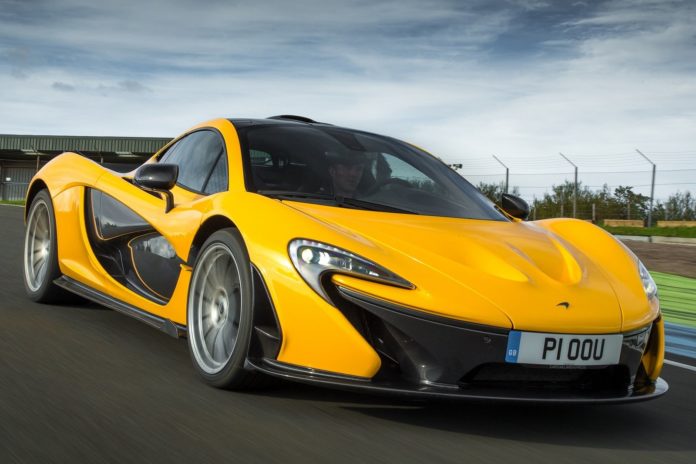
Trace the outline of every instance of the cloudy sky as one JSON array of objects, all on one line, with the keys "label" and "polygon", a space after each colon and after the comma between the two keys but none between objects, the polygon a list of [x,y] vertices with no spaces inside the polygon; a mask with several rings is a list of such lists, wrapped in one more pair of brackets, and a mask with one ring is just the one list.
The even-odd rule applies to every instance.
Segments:
[{"label": "cloudy sky", "polygon": [[[495,154],[511,168],[511,183],[520,186],[524,197],[542,194],[552,183],[562,181],[573,168],[557,154],[561,151],[579,166],[581,180],[590,185],[636,185],[638,191],[649,193],[650,165],[633,150],[640,149],[658,164],[658,198],[678,189],[696,191],[696,2],[645,0],[569,1],[515,0],[450,1],[442,0],[354,1],[314,0],[171,0],[0,0],[0,133],[147,136],[174,136],[197,122],[221,116],[265,117],[277,114],[301,114],[321,121],[392,135],[424,147],[449,162],[461,162],[470,181],[500,181],[503,168],[490,156]],[[590,174],[594,171],[618,171],[613,174]]]}]

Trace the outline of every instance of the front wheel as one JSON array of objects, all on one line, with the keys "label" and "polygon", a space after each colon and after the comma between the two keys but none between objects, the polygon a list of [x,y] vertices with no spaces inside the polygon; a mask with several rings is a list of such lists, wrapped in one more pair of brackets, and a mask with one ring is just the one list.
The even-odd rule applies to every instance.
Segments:
[{"label": "front wheel", "polygon": [[64,301],[67,293],[52,282],[61,275],[58,262],[55,217],[51,199],[48,191],[44,189],[37,193],[30,205],[25,235],[23,268],[24,284],[27,295],[34,301],[44,303],[52,303]]},{"label": "front wheel", "polygon": [[213,233],[204,243],[194,265],[189,291],[187,310],[188,340],[190,352],[194,366],[206,382],[218,388],[242,389],[254,386],[257,373],[246,370],[244,366],[252,330],[252,289],[249,259],[240,234],[236,229],[228,228]]}]

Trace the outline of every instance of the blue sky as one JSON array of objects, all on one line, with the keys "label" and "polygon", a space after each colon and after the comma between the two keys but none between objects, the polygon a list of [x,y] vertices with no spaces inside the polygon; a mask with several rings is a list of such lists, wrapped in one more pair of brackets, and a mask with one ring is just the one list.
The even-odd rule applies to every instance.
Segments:
[{"label": "blue sky", "polygon": [[[633,151],[638,147],[658,163],[658,197],[678,189],[696,189],[696,2],[635,0],[579,1],[332,1],[190,1],[0,0],[0,133],[149,136],[174,136],[199,121],[221,116],[260,117],[288,113],[395,136],[425,147],[448,162],[462,162],[471,181],[499,181],[502,169],[490,156],[495,154],[511,167],[512,183],[521,186],[524,197],[537,196],[572,170],[557,152],[563,152],[580,166],[581,180],[591,185],[643,184],[649,184],[648,164]],[[641,172],[629,174],[588,174],[608,170]],[[532,172],[559,173],[536,177]]]}]

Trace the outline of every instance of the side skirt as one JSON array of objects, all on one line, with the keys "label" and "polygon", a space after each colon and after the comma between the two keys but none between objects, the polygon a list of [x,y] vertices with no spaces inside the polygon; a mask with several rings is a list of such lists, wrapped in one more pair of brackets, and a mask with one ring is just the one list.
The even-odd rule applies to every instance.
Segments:
[{"label": "side skirt", "polygon": [[54,281],[55,285],[89,300],[136,319],[164,332],[169,335],[175,338],[185,337],[187,332],[186,327],[175,323],[168,319],[157,316],[105,294],[66,276],[62,276]]}]

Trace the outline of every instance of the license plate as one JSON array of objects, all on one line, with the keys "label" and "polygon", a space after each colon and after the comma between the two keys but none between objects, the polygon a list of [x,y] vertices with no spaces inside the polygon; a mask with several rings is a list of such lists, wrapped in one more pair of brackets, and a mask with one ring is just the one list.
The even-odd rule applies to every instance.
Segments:
[{"label": "license plate", "polygon": [[585,366],[618,364],[623,338],[622,334],[606,335],[590,335],[556,334],[529,332],[511,331],[509,335],[505,362],[514,363],[552,365],[578,365]]}]

